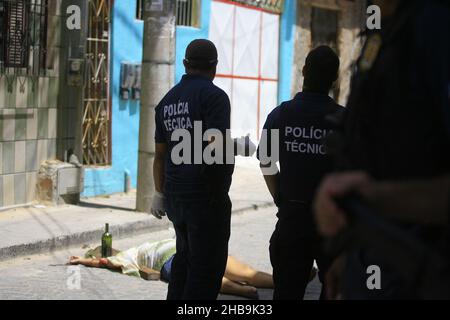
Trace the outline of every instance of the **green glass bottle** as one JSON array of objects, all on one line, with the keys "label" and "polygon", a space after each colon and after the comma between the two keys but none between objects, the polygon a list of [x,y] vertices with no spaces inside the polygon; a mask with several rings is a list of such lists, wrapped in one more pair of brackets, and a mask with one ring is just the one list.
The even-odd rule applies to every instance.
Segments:
[{"label": "green glass bottle", "polygon": [[109,225],[110,224],[106,223],[105,228],[105,232],[102,236],[102,258],[112,257],[112,236],[109,232]]}]

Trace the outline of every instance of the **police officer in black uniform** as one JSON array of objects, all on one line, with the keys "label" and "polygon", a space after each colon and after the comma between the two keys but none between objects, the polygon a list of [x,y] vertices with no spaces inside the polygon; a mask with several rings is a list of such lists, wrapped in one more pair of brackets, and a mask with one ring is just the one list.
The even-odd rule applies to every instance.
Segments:
[{"label": "police officer in black uniform", "polygon": [[[339,67],[339,58],[332,49],[326,46],[320,46],[309,53],[303,70],[304,80],[303,91],[297,94],[293,100],[285,102],[270,113],[265,124],[258,153],[266,183],[279,209],[276,229],[271,239],[270,252],[275,287],[274,299],[303,299],[313,263],[316,258],[320,270],[319,275],[321,279],[327,265],[326,259],[321,253],[321,242],[315,231],[312,217],[311,204],[315,190],[322,177],[333,168],[322,142],[333,126],[325,120],[328,115],[336,113],[342,109],[333,99],[328,96],[333,84],[337,80]],[[274,129],[279,131],[279,141],[273,141]],[[280,164],[280,172],[274,168],[274,164],[278,159]],[[279,142],[279,160],[277,156],[275,142]]]},{"label": "police officer in black uniform", "polygon": [[[168,217],[173,223],[176,234],[176,254],[173,261],[171,281],[169,285],[167,298],[171,300],[190,299],[212,300],[217,298],[226,265],[230,232],[231,203],[228,195],[234,166],[217,163],[207,166],[203,159],[203,151],[211,141],[203,141],[203,133],[209,129],[217,129],[225,138],[230,127],[230,102],[226,93],[213,84],[218,60],[217,50],[213,43],[207,40],[200,39],[192,42],[187,48],[184,63],[186,72],[179,84],[169,91],[156,108],[156,132],[155,136],[156,152],[154,165],[155,193],[152,206],[152,213],[160,219],[167,212]],[[179,162],[171,152],[180,141],[172,141],[172,134],[178,129],[183,129],[188,132],[191,142],[190,149],[176,152],[182,156],[190,155],[188,161]]]},{"label": "police officer in black uniform", "polygon": [[[347,223],[344,213],[336,209],[335,198],[351,191],[357,192],[364,197],[367,192],[367,181],[371,179],[378,183],[387,182],[406,184],[410,181],[435,179],[450,174],[450,108],[449,104],[450,64],[450,3],[444,0],[374,0],[373,2],[381,7],[383,17],[381,30],[369,30],[366,35],[367,39],[357,64],[357,71],[353,79],[347,110],[336,148],[336,159],[341,175],[328,178],[320,190],[316,205],[316,216],[322,235],[335,236]],[[414,299],[418,297],[413,283],[407,283],[401,275],[402,271],[395,268],[383,254],[376,253],[372,248],[365,246],[347,251],[341,289],[345,299]],[[417,223],[412,216],[409,223],[396,223],[404,230],[446,258],[450,265],[450,242],[449,225],[434,225],[431,219],[423,219],[424,223]],[[382,288],[375,290],[367,287],[367,267],[377,265],[381,269]],[[399,212],[403,222],[409,212]],[[421,266],[410,266],[411,270],[426,267],[426,262]],[[380,202],[381,214],[385,214],[381,199],[374,202]],[[369,178],[364,178],[361,172]]]}]

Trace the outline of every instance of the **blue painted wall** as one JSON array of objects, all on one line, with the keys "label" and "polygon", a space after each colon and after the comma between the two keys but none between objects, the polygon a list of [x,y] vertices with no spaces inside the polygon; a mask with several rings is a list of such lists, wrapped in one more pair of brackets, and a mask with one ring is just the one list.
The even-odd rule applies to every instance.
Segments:
[{"label": "blue painted wall", "polygon": [[285,7],[281,18],[280,37],[280,53],[279,76],[279,104],[283,101],[290,100],[292,97],[292,82],[294,61],[295,39],[296,11],[297,13],[296,0],[285,0]]},{"label": "blue painted wall", "polygon": [[139,101],[124,101],[119,98],[120,78],[120,71],[121,63],[125,61],[141,63],[142,59],[143,22],[136,19],[136,9],[137,1],[125,0],[115,1],[112,16],[111,53],[111,72],[112,124],[112,167],[97,169],[87,169],[85,175],[85,190],[83,196],[91,196],[123,192],[125,183],[125,170],[130,171],[132,187],[136,187],[139,120]]},{"label": "blue painted wall", "polygon": [[[137,62],[142,61],[143,22],[135,19],[137,1],[133,0],[124,1],[116,1],[113,10],[111,44],[111,65],[112,79],[111,86],[112,108],[112,167],[98,169],[90,168],[85,171],[85,183],[83,196],[92,196],[115,193],[124,191],[125,181],[125,171],[130,174],[132,187],[136,188],[139,122],[139,101],[124,101],[119,98],[120,78],[120,68],[122,61]],[[281,21],[280,46],[280,68],[279,101],[291,99],[292,68],[294,57],[294,34],[296,10],[296,0],[286,0],[284,13]],[[184,72],[183,60],[186,47],[193,39],[202,38],[208,38],[211,6],[211,0],[202,0],[201,28],[183,27],[177,27],[175,81],[179,82]]]},{"label": "blue painted wall", "polygon": [[[115,1],[112,20],[111,50],[112,54],[111,63],[112,80],[111,85],[112,109],[112,166],[99,169],[90,168],[86,170],[83,196],[92,196],[115,193],[124,191],[125,181],[125,171],[130,174],[132,187],[135,188],[137,183],[137,167],[139,120],[139,101],[124,101],[119,98],[120,78],[120,71],[121,63],[125,61],[132,62],[142,62],[142,42],[144,25],[142,21],[136,20],[136,9],[137,1],[133,0],[122,1]],[[201,28],[177,27],[176,52],[176,83],[180,80],[184,73],[183,60],[185,50],[190,41],[197,38],[208,38],[209,30],[209,21],[211,6],[211,0],[202,1]]]}]

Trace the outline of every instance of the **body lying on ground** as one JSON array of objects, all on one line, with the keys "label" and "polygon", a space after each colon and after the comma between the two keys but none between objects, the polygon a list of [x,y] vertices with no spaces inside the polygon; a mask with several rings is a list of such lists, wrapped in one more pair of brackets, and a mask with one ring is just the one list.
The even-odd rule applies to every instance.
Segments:
[{"label": "body lying on ground", "polygon": [[[147,242],[139,246],[120,252],[113,249],[113,256],[105,258],[96,258],[100,255],[100,247],[89,251],[84,258],[74,256],[70,258],[69,263],[73,265],[83,265],[88,267],[103,268],[120,271],[125,274],[143,278],[150,280],[161,280],[169,283],[173,257],[176,252],[175,243],[175,239],[168,239],[156,242]],[[228,294],[252,298],[257,298],[257,288],[273,288],[273,282],[272,275],[255,269],[231,256],[228,257],[225,273],[223,278],[220,292],[224,294]],[[312,270],[312,278],[315,276],[316,270]]]}]

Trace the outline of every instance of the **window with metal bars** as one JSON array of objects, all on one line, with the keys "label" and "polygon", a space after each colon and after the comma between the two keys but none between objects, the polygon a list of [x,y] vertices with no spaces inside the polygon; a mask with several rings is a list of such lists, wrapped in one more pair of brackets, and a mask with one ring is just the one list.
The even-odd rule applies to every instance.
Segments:
[{"label": "window with metal bars", "polygon": [[6,17],[6,7],[4,3],[2,2],[0,2],[0,68],[3,64],[4,58],[4,42],[5,35]]},{"label": "window with metal bars", "polygon": [[[201,0],[177,0],[176,11],[176,24],[179,26],[186,26],[199,28],[200,24]],[[137,0],[136,15],[136,20],[143,20],[143,0]]]},{"label": "window with metal bars", "polygon": [[46,66],[47,27],[48,11],[48,0],[0,0],[0,27],[1,31],[0,40],[0,73],[12,73],[25,76],[39,76]]},{"label": "window with metal bars", "polygon": [[275,13],[282,13],[284,2],[284,0],[231,0],[242,4],[256,7],[261,8],[265,10],[274,12]]},{"label": "window with metal bars", "polygon": [[177,0],[176,7],[176,22],[178,26],[184,26],[200,28],[201,4],[201,0]]}]

